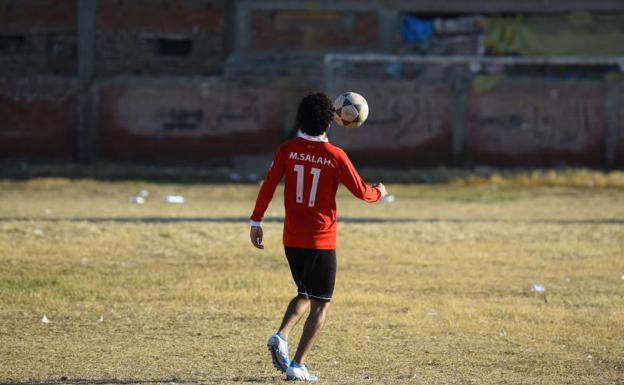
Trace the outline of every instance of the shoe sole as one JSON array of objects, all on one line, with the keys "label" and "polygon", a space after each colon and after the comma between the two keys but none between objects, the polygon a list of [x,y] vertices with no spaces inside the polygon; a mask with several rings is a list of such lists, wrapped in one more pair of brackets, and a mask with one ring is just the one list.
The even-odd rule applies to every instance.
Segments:
[{"label": "shoe sole", "polygon": [[276,347],[269,344],[267,344],[268,349],[271,354],[273,365],[275,368],[283,373],[286,373],[287,369],[284,364],[283,364],[279,358],[278,352]]},{"label": "shoe sole", "polygon": [[287,375],[286,378],[287,381],[294,381],[311,382],[317,382],[318,380],[318,378],[314,380],[307,380],[301,379]]}]

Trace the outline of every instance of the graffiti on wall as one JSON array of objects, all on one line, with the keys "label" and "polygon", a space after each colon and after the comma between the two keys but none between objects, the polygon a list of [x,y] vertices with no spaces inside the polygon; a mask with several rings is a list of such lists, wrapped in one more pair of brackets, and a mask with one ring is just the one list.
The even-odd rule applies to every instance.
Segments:
[{"label": "graffiti on wall", "polygon": [[167,131],[176,131],[193,130],[197,129],[204,119],[204,112],[201,108],[191,109],[180,107],[171,107],[162,112],[166,117],[163,119],[162,128]]},{"label": "graffiti on wall", "polygon": [[109,100],[116,125],[129,133],[147,136],[191,136],[214,135],[229,133],[257,131],[263,123],[275,116],[275,95],[268,95],[266,90],[256,89],[249,87],[237,89],[223,82],[212,82],[206,81],[199,86],[186,84],[177,86],[155,85],[143,85],[122,87],[116,94],[115,100]]},{"label": "graffiti on wall", "polygon": [[[365,83],[353,91],[360,93],[367,99],[369,106],[369,116],[362,129],[352,130],[336,127],[332,132],[332,140],[347,149],[385,149],[417,146],[436,136],[447,135],[450,129],[450,90],[442,87],[419,87],[402,84],[386,84],[380,85]],[[347,85],[334,87],[338,90],[352,89],[353,83]],[[360,135],[365,130],[366,135]]]},{"label": "graffiti on wall", "polygon": [[517,84],[512,83],[494,91],[479,95],[475,94],[470,95],[467,128],[468,147],[477,152],[483,150],[508,154],[521,154],[538,150],[562,150],[579,151],[592,144],[600,137],[603,118],[602,102],[604,95],[602,90],[596,87],[573,87],[562,84],[547,85],[541,84],[537,85]]}]

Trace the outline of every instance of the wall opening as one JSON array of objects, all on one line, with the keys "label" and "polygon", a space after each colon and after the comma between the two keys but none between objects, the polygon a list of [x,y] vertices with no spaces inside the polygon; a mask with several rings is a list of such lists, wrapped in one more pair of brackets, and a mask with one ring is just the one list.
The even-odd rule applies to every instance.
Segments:
[{"label": "wall opening", "polygon": [[26,41],[25,36],[21,35],[0,35],[0,53],[10,53],[8,54],[23,52],[25,48]]},{"label": "wall opening", "polygon": [[161,56],[187,56],[191,53],[193,45],[193,41],[189,38],[178,38],[174,39],[170,38],[157,38],[156,40],[157,54]]}]

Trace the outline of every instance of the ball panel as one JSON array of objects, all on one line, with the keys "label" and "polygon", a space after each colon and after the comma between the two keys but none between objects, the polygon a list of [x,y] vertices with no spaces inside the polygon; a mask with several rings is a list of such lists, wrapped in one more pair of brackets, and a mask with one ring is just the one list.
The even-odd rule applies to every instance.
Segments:
[{"label": "ball panel", "polygon": [[344,106],[341,110],[340,116],[345,120],[349,121],[353,121],[359,114],[358,110],[352,105]]},{"label": "ball panel", "polygon": [[343,94],[344,95],[339,95],[335,100],[333,104],[333,108],[337,110],[337,109],[342,108],[343,105],[346,98],[347,97]]},{"label": "ball panel", "polygon": [[340,125],[347,128],[355,128],[360,126],[364,123],[368,116],[369,111],[367,101],[360,95],[353,92],[347,92],[339,95],[334,101],[333,106],[335,110],[334,116],[334,120]]}]

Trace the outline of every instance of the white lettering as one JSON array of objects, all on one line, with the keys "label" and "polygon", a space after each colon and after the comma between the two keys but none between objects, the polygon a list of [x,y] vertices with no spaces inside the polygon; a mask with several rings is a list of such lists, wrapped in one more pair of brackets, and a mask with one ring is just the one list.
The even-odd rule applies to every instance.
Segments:
[{"label": "white lettering", "polygon": [[293,160],[297,160],[329,166],[332,164],[330,159],[319,156],[318,157],[314,155],[303,153],[294,152],[290,152],[289,157],[289,158]]}]

